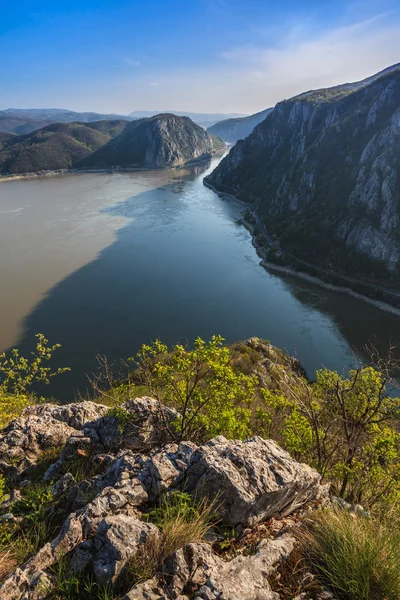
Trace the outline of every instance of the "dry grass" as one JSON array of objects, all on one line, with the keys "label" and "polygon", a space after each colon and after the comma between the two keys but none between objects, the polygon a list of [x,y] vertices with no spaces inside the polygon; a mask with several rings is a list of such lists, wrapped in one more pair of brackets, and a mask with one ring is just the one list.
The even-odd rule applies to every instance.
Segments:
[{"label": "dry grass", "polygon": [[400,531],[397,520],[379,520],[363,516],[356,516],[346,511],[333,510],[329,511],[320,512],[303,536],[302,543],[305,554],[322,581],[334,591],[336,597],[341,600],[400,600]]},{"label": "dry grass", "polygon": [[150,578],[162,572],[162,566],[166,559],[172,555],[178,550],[188,544],[203,541],[216,519],[217,509],[217,502],[209,502],[204,499],[197,502],[185,493],[175,492],[164,497],[159,507],[155,509],[148,515],[148,520],[160,527],[160,534],[149,536],[145,543],[141,546],[140,551],[125,565],[129,576],[131,586]]}]

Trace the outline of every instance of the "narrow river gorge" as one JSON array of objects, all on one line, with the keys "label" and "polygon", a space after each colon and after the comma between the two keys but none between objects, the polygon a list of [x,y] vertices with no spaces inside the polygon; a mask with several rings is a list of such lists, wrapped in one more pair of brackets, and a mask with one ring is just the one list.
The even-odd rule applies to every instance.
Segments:
[{"label": "narrow river gorge", "polygon": [[374,341],[382,352],[392,343],[400,342],[400,318],[351,297],[315,286],[305,281],[262,269],[248,230],[236,222],[244,207],[222,198],[203,185],[203,178],[218,164],[216,158],[211,164],[170,171],[116,174],[100,173],[75,174],[0,182],[0,351],[16,346],[25,353],[33,346],[35,333],[42,332],[52,342],[62,343],[55,362],[73,369],[53,383],[48,393],[72,401],[77,390],[83,390],[87,382],[86,374],[96,369],[96,352],[106,354],[111,360],[132,355],[145,343],[158,337],[168,343],[220,334],[230,342],[252,336],[262,337],[296,355],[311,377],[321,365],[341,370],[352,363],[355,352],[361,353],[365,342]]}]

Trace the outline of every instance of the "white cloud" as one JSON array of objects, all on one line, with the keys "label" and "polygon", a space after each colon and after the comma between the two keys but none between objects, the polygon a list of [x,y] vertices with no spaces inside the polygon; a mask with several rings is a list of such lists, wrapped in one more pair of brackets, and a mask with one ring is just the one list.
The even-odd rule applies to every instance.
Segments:
[{"label": "white cloud", "polygon": [[259,85],[264,81],[266,97],[275,101],[315,87],[325,87],[364,78],[400,60],[400,25],[387,22],[386,15],[381,15],[362,22],[330,31],[321,36],[276,48],[264,48],[249,46],[233,49],[223,53],[223,58],[231,63],[235,63],[237,68],[245,71],[246,77]]},{"label": "white cloud", "polygon": [[288,32],[278,47],[244,46],[225,50],[209,68],[162,72],[162,92],[159,86],[161,80],[153,79],[157,74],[148,75],[148,86],[142,85],[143,81],[125,82],[135,92],[135,106],[154,108],[162,105],[167,109],[174,109],[210,112],[225,112],[252,113],[274,105],[281,100],[291,97],[307,90],[360,80],[400,61],[400,22],[392,15],[383,14],[346,26],[329,30],[321,34],[311,34],[311,22],[300,28],[297,23],[293,32]]},{"label": "white cloud", "polygon": [[131,59],[132,58],[125,58],[124,61],[127,65],[134,67],[142,67],[142,63],[140,61]]},{"label": "white cloud", "polygon": [[[282,100],[308,90],[362,79],[400,61],[400,10],[321,32],[314,24],[313,18],[294,23],[292,29],[283,33],[279,45],[249,45],[226,49],[206,65],[181,68],[157,68],[156,64],[146,60],[146,68],[142,68],[142,62],[129,57],[121,61],[133,69],[115,69],[112,75],[112,85],[105,84],[103,74],[96,80],[79,81],[79,98],[69,84],[60,85],[58,81],[51,93],[39,84],[35,86],[35,94],[28,103],[45,106],[51,104],[78,110],[94,110],[98,112],[110,112],[129,113],[134,109],[157,110],[161,107],[166,110],[175,110],[199,112],[253,113],[273,105]],[[3,104],[18,104],[14,89],[8,101],[5,97]],[[371,5],[378,0],[363,0]]]}]

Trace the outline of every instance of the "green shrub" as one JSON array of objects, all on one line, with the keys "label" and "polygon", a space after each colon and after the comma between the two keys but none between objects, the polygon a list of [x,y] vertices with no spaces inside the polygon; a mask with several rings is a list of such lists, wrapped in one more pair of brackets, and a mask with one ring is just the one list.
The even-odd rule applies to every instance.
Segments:
[{"label": "green shrub", "polygon": [[242,438],[251,433],[250,423],[252,413],[251,406],[254,398],[256,381],[254,377],[234,371],[230,349],[222,344],[223,340],[222,336],[213,336],[209,343],[197,337],[192,350],[179,344],[175,345],[171,351],[157,339],[152,345],[144,345],[137,356],[140,375],[150,394],[162,404],[176,408],[181,415],[171,428],[165,422],[165,427],[173,440],[178,442],[184,439],[199,441],[221,434],[231,437]]},{"label": "green shrub", "polygon": [[35,398],[28,395],[28,390],[34,383],[41,382],[45,384],[49,384],[51,379],[55,376],[70,370],[67,368],[59,368],[53,371],[47,364],[51,359],[53,354],[60,346],[59,343],[49,347],[48,340],[41,334],[36,334],[37,340],[36,347],[29,358],[20,356],[18,349],[14,348],[9,354],[3,353],[0,354],[0,428],[5,427],[10,420],[17,417],[26,406],[35,402]]},{"label": "green shrub", "polygon": [[399,524],[385,520],[380,521],[364,516],[356,516],[346,511],[325,511],[320,513],[303,538],[302,543],[307,557],[323,582],[331,589],[339,600],[398,600],[400,596],[400,533]]},{"label": "green shrub", "polygon": [[0,580],[7,576],[17,565],[22,563],[30,556],[34,554],[46,543],[52,539],[61,524],[64,515],[57,508],[48,486],[32,484],[24,489],[22,497],[11,505],[10,510],[16,517],[22,517],[22,521],[18,524],[5,522],[0,524]]}]

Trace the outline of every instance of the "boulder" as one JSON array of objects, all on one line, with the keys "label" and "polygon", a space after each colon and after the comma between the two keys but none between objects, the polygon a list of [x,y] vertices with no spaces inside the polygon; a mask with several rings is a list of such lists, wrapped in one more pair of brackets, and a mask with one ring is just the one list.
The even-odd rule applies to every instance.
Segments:
[{"label": "boulder", "polygon": [[[168,598],[176,600],[183,597],[189,598],[194,596],[199,600],[214,600],[218,599],[231,600],[279,600],[279,595],[271,590],[268,578],[275,570],[277,566],[289,556],[293,549],[295,540],[287,535],[275,540],[264,540],[260,543],[257,551],[254,555],[244,556],[239,556],[230,561],[226,562],[213,553],[211,546],[205,543],[189,544],[175,553],[165,564],[164,577],[167,584],[166,590]],[[129,600],[133,600],[136,596],[128,596]]]},{"label": "boulder", "polygon": [[97,551],[94,557],[93,570],[95,580],[98,584],[103,585],[115,582],[127,560],[140,551],[140,546],[148,540],[151,536],[158,537],[159,531],[157,527],[151,524],[123,514],[113,516],[109,516],[102,520],[98,527],[94,541],[94,545]]},{"label": "boulder", "polygon": [[122,600],[168,600],[168,597],[164,595],[163,591],[160,587],[159,583],[156,578],[154,578],[137,585],[124,596]]},{"label": "boulder", "polygon": [[169,444],[157,452],[150,453],[150,456],[142,461],[141,468],[138,477],[143,484],[151,499],[157,498],[161,493],[178,486],[182,483],[185,475],[194,453],[198,448],[196,445],[190,442],[181,442],[179,445],[175,444]]},{"label": "boulder", "polygon": [[185,489],[190,493],[217,501],[220,505],[220,516],[227,525],[253,525],[262,520],[275,516],[283,517],[321,494],[320,475],[313,469],[292,459],[290,455],[279,447],[275,442],[256,437],[243,441],[231,441],[219,436],[197,449],[193,454],[186,474]]},{"label": "boulder", "polygon": [[61,406],[50,404],[41,404],[27,407],[18,418],[13,420],[7,427],[0,432],[0,472],[10,479],[18,479],[28,472],[46,450],[63,446],[69,438],[79,435],[84,424],[91,420],[99,418],[107,412],[107,407],[91,402],[81,402]]},{"label": "boulder", "polygon": [[166,407],[150,397],[143,397],[129,400],[121,405],[120,410],[125,411],[127,419],[121,430],[121,423],[118,416],[107,416],[103,419],[87,424],[84,430],[85,435],[89,436],[93,441],[102,445],[105,451],[116,451],[121,448],[139,451],[149,450],[162,445],[170,440],[167,427],[180,416],[175,410]]}]

